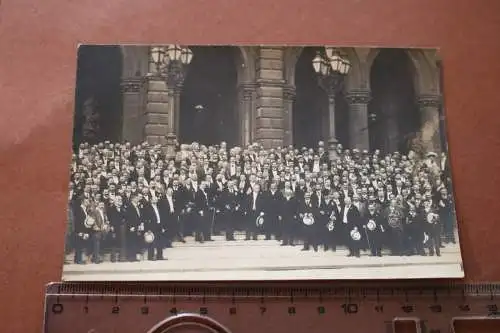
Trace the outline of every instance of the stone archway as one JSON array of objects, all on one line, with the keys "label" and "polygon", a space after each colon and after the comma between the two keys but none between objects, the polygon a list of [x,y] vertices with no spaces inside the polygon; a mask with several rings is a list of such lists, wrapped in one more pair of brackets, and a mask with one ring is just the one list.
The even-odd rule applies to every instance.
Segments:
[{"label": "stone archway", "polygon": [[[152,144],[160,144],[166,148],[167,153],[171,154],[176,143],[181,143],[182,135],[181,117],[189,119],[189,115],[181,115],[181,94],[183,89],[182,84],[176,88],[169,88],[164,79],[154,75],[147,75],[144,93],[145,115],[143,129],[143,137]],[[234,84],[230,103],[225,104],[224,108],[231,111],[233,118],[231,129],[234,129],[230,141],[235,144],[247,144],[251,141],[252,125],[252,118],[255,95],[255,74],[254,53],[252,47],[229,47],[232,54],[228,63],[221,66],[231,70]],[[148,73],[153,74],[157,71],[149,56],[150,48],[147,48],[145,59],[149,59]],[[187,80],[193,71],[192,65],[197,57],[195,52],[192,62],[187,68]],[[220,49],[224,46],[205,46],[204,48]],[[218,79],[217,75],[212,75],[213,80],[210,84],[215,83]],[[183,111],[186,112],[186,106],[182,106]],[[189,107],[194,107],[187,105],[189,114]]]},{"label": "stone archway", "polygon": [[230,46],[191,46],[190,48],[193,52],[193,59],[187,69],[187,73],[180,94],[180,103],[178,112],[179,118],[177,137],[180,143],[190,143],[194,141],[209,145],[218,144],[222,141],[226,141],[230,146],[240,144],[240,119],[238,97],[238,80],[245,75],[245,70],[241,67],[240,60],[241,53],[238,48]]},{"label": "stone archway", "polygon": [[[403,49],[410,60],[414,69],[412,78],[414,90],[415,104],[420,120],[420,128],[415,130],[412,141],[409,145],[411,149],[421,153],[432,151],[439,152],[442,146],[440,130],[440,114],[441,102],[439,69],[437,63],[438,55],[435,49]],[[364,67],[369,74],[374,61],[382,49],[368,49],[364,62]],[[370,80],[367,80],[368,89],[371,89],[370,84]]]},{"label": "stone archway", "polygon": [[123,56],[121,48],[117,46],[91,45],[81,45],[78,50],[78,57],[74,125],[74,144],[84,141],[91,142],[97,142],[108,140],[117,142],[122,140],[122,125],[123,121],[122,104],[121,79],[123,64]]},{"label": "stone archway", "polygon": [[408,150],[414,138],[420,127],[420,118],[415,96],[416,90],[415,84],[416,68],[405,50],[399,49],[382,49],[377,55],[370,68],[370,84],[372,95],[372,100],[369,105],[369,112],[373,117],[370,126],[370,146],[375,149],[380,149],[385,152],[404,151]]},{"label": "stone archway", "polygon": [[[415,69],[413,78],[414,82],[415,92],[417,96],[427,94],[439,93],[439,76],[436,63],[431,60],[435,52],[434,50],[410,49],[405,49],[406,54],[410,58]],[[372,48],[366,56],[365,65],[368,75],[375,59],[382,49]]]},{"label": "stone archway", "polygon": [[[355,48],[347,47],[340,48],[350,60],[352,67],[344,82],[344,91],[338,96],[337,101],[336,124],[337,132],[340,136],[339,140],[346,146],[353,146],[367,149],[368,141],[366,133],[367,129],[366,101],[369,94],[364,91],[367,89],[363,63]],[[296,82],[297,64],[303,53],[305,47],[286,47],[284,54],[284,67],[285,89],[284,99],[285,113],[289,116],[285,123],[289,128],[293,129],[294,119],[294,107],[297,97],[297,86]],[[322,120],[324,125],[328,126],[329,122],[328,117]],[[360,112],[351,113],[351,109]],[[292,133],[289,143],[295,135]]]}]

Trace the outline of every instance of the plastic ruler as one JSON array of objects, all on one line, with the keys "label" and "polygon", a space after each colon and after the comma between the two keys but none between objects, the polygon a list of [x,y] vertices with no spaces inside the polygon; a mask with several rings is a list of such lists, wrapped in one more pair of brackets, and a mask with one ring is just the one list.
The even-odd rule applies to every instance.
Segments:
[{"label": "plastic ruler", "polygon": [[439,284],[430,286],[405,283],[395,286],[394,282],[382,282],[375,284],[327,282],[313,284],[305,282],[300,284],[284,283],[279,284],[261,283],[245,284],[235,283],[171,284],[131,283],[127,284],[85,283],[56,283],[48,285],[46,291],[44,333],[97,333],[128,332],[147,333],[186,332],[228,332],[239,333],[262,332],[319,333],[327,332],[374,333],[399,332],[400,325],[409,332],[442,333],[454,332],[456,324],[462,321],[495,320],[500,317],[500,284]]}]

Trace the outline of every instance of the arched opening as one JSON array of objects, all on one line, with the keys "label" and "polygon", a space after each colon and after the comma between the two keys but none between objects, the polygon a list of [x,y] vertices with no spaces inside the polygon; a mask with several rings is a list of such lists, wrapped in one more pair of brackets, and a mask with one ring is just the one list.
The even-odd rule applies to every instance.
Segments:
[{"label": "arched opening", "polygon": [[[296,147],[316,147],[318,142],[322,140],[326,142],[329,138],[329,121],[328,98],[326,93],[320,86],[318,82],[318,74],[313,70],[312,61],[316,54],[321,49],[318,47],[305,47],[302,52],[297,61],[295,69],[295,79],[296,95],[293,107],[293,142]],[[348,122],[347,103],[341,90],[335,98],[335,123],[337,140],[345,146],[348,144]]]},{"label": "arched opening", "polygon": [[387,153],[396,151],[407,152],[411,147],[411,141],[415,136],[420,127],[420,117],[415,97],[415,89],[414,85],[415,69],[406,51],[399,49],[382,49],[373,62],[370,74],[370,80],[372,95],[372,100],[369,106],[370,121],[370,148],[379,149]]},{"label": "arched opening", "polygon": [[120,46],[107,46],[85,45],[78,49],[75,108],[73,140],[75,147],[82,142],[94,143],[106,140],[117,142],[121,140],[122,128],[122,95],[120,86],[123,60]]},{"label": "arched opening", "polygon": [[237,97],[237,62],[239,50],[235,47],[225,46],[196,46],[190,47],[194,54],[193,59],[189,66],[181,94],[180,109],[179,142],[184,143],[198,142],[207,145],[213,145],[225,140],[230,146],[239,144],[239,135]]}]

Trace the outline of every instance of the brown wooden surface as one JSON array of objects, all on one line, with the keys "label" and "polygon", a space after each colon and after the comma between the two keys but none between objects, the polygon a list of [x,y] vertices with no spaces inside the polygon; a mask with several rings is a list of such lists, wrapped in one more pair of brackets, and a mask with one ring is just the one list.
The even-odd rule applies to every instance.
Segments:
[{"label": "brown wooden surface", "polygon": [[201,43],[291,43],[402,46],[441,47],[445,69],[445,95],[448,118],[449,141],[460,223],[461,238],[467,281],[487,281],[500,280],[500,267],[498,257],[500,226],[498,211],[500,149],[500,98],[499,87],[500,67],[499,18],[500,2],[492,0],[415,0],[393,1],[354,0],[350,1],[332,0],[297,1],[285,0],[191,0],[187,1],[87,0],[3,0],[0,6],[0,96],[2,117],[0,124],[0,297],[1,332],[39,332],[41,328],[44,284],[60,279],[66,223],[66,194],[70,156],[77,43],[153,43],[181,41],[186,44]]}]

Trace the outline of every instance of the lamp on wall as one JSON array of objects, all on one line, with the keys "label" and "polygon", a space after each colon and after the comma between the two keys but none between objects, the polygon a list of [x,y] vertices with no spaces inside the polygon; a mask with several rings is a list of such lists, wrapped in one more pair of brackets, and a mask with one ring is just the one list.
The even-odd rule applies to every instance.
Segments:
[{"label": "lamp on wall", "polygon": [[150,50],[150,61],[153,63],[156,70],[154,75],[160,78],[166,82],[169,92],[169,104],[171,107],[168,113],[169,117],[168,124],[168,130],[165,136],[167,152],[167,156],[174,156],[177,137],[176,132],[180,109],[180,92],[186,75],[186,71],[193,58],[193,53],[191,49],[180,45],[172,44],[173,45],[152,47]]},{"label": "lamp on wall", "polygon": [[313,67],[318,76],[318,83],[328,95],[329,107],[329,150],[330,161],[338,158],[337,151],[338,139],[337,141],[335,130],[335,98],[338,92],[342,90],[344,79],[348,74],[351,68],[351,64],[348,58],[342,54],[340,49],[332,46],[325,46],[323,52],[318,51],[312,62]]},{"label": "lamp on wall", "polygon": [[182,84],[184,80],[187,67],[191,62],[193,58],[193,51],[187,47],[183,47],[179,45],[169,45],[166,47],[162,46],[158,47],[153,47],[150,52],[151,60],[154,64],[156,68],[156,74],[165,77],[168,85],[172,88],[176,88]]}]

